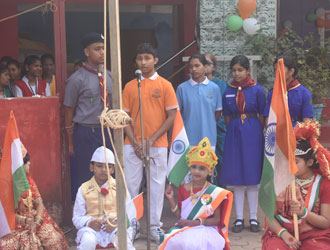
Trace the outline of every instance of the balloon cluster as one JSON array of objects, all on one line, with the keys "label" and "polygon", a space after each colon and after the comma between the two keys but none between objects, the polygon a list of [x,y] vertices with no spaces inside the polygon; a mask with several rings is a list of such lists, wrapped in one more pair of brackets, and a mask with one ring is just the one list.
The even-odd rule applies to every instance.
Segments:
[{"label": "balloon cluster", "polygon": [[249,35],[254,35],[260,28],[260,26],[255,18],[249,18],[253,13],[256,9],[256,0],[239,0],[238,5],[238,11],[240,15],[241,16],[235,15],[230,16],[227,20],[227,26],[229,30],[234,31],[240,30],[243,26],[244,31]]},{"label": "balloon cluster", "polygon": [[330,28],[330,26],[329,13],[326,17],[324,8],[317,8],[315,12],[311,12],[307,14],[306,19],[310,22],[316,22],[317,29],[318,28]]}]

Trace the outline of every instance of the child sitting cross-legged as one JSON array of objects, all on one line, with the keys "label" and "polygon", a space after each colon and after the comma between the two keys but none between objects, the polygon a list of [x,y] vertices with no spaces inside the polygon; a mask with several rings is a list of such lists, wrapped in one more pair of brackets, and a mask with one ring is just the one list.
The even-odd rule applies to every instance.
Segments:
[{"label": "child sitting cross-legged", "polygon": [[[92,157],[90,164],[90,171],[94,173],[94,175],[91,179],[80,186],[77,193],[73,213],[73,223],[78,230],[76,240],[78,250],[94,250],[98,244],[99,246],[104,247],[113,242],[116,247],[117,239],[117,219],[116,196],[116,182],[110,175],[110,179],[108,179],[108,175],[104,150],[103,146],[96,149]],[[106,153],[107,161],[109,166],[110,174],[114,173],[114,164],[115,164],[113,152],[106,148]],[[127,249],[131,250],[135,249],[129,236],[127,240],[128,245]],[[128,236],[131,233],[132,229],[128,228]]]},{"label": "child sitting cross-legged", "polygon": [[165,194],[171,205],[172,212],[180,219],[173,228],[171,228],[169,234],[165,235],[165,239],[159,249],[193,250],[206,249],[210,250],[214,249],[228,249],[229,240],[228,239],[228,225],[231,209],[233,196],[231,192],[211,184],[208,180],[212,174],[217,161],[217,156],[211,148],[209,140],[205,138],[199,142],[198,146],[192,148],[187,155],[187,164],[190,168],[190,172],[193,178],[191,182],[180,186],[178,189],[178,204],[174,200],[174,193],[171,184],[167,186]]},{"label": "child sitting cross-legged", "polygon": [[[295,174],[296,196],[296,201],[292,197],[292,193],[291,184],[277,196],[274,211],[274,217],[272,222],[266,217],[266,230],[263,236],[263,241],[262,250],[286,250],[297,249],[301,250],[320,249],[330,249],[330,170],[329,166],[330,160],[330,153],[319,143],[318,138],[320,131],[319,125],[316,121],[312,120],[297,124],[294,129],[297,142],[296,141],[295,159],[298,170]],[[296,213],[298,217],[298,226],[299,240],[294,237],[293,213]]]}]

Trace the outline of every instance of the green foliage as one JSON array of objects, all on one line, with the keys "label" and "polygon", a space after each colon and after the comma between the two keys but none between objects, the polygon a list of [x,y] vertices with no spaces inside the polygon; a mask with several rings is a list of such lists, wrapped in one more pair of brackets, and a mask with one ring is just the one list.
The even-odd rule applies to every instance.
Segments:
[{"label": "green foliage", "polygon": [[274,59],[279,56],[290,53],[296,57],[298,70],[297,79],[312,92],[313,101],[322,99],[326,96],[330,87],[330,38],[326,39],[324,47],[320,46],[320,42],[314,38],[313,34],[311,32],[307,37],[302,38],[290,29],[285,35],[277,38],[271,37],[264,34],[260,31],[257,35],[247,37],[245,44],[249,46],[254,54],[259,55],[263,58],[259,63],[260,68],[273,66]]}]

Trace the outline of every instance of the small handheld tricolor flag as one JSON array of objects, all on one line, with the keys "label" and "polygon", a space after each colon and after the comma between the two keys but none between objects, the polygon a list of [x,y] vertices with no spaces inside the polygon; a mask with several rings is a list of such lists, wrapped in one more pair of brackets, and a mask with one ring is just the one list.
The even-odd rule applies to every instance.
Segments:
[{"label": "small handheld tricolor flag", "polygon": [[265,139],[265,153],[263,169],[259,192],[259,203],[265,214],[272,223],[274,215],[275,199],[294,179],[294,175],[297,171],[297,167],[295,163],[295,158],[294,154],[296,146],[296,141],[288,108],[287,93],[286,82],[283,59],[279,59],[278,63],[274,85]]},{"label": "small handheld tricolor flag", "polygon": [[167,175],[169,182],[178,187],[182,182],[189,171],[189,168],[186,162],[186,155],[190,149],[188,138],[186,133],[181,115],[180,111],[178,108],[176,115],[173,127],[172,139],[167,168]]},{"label": "small handheld tricolor flag", "polygon": [[0,226],[0,238],[5,235],[11,232],[15,227],[15,209],[17,206],[17,202],[20,197],[25,191],[29,189],[29,185],[25,174],[24,167],[21,144],[15,118],[12,110],[11,112],[6,131],[4,143],[3,152],[0,168]]},{"label": "small handheld tricolor flag", "polygon": [[143,193],[140,193],[140,194],[128,202],[127,202],[126,206],[127,218],[127,227],[131,226],[132,222],[138,221],[143,215],[144,210],[143,207]]}]

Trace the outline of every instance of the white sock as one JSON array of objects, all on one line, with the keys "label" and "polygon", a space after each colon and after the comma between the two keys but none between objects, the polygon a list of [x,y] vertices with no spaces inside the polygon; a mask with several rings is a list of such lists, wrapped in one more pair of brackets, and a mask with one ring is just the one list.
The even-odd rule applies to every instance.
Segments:
[{"label": "white sock", "polygon": [[[253,185],[251,186],[247,186],[247,193],[249,205],[250,211],[250,219],[254,219],[257,220],[257,216],[258,200],[258,185]],[[257,224],[256,222],[252,222],[252,224]]]},{"label": "white sock", "polygon": [[234,197],[235,203],[236,215],[237,219],[239,219],[243,220],[244,203],[245,193],[245,186],[234,186]]}]

